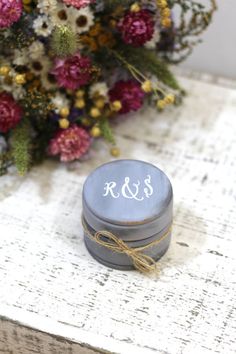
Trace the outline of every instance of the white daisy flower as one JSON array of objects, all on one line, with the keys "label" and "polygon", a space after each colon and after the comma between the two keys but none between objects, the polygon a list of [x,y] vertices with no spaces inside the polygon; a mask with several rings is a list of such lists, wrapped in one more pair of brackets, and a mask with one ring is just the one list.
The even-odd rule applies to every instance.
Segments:
[{"label": "white daisy flower", "polygon": [[94,15],[90,8],[88,7],[86,7],[79,10],[74,11],[74,9],[70,8],[70,22],[73,29],[74,27],[75,32],[80,34],[81,33],[87,32],[94,23]]},{"label": "white daisy flower", "polygon": [[36,60],[42,57],[45,53],[44,45],[40,41],[36,40],[29,46],[28,51],[29,56],[32,60]]},{"label": "white daisy flower", "polygon": [[23,98],[26,94],[26,90],[20,85],[14,84],[11,86],[11,90],[8,91],[11,92],[13,96],[16,101]]},{"label": "white daisy flower", "polygon": [[[61,3],[58,3],[56,9],[52,11],[51,12],[50,14],[52,23],[54,26],[67,25],[69,24],[70,14],[69,7]],[[75,7],[74,9],[73,7],[74,11],[76,11]]]},{"label": "white daisy flower", "polygon": [[30,69],[36,76],[40,76],[42,72],[49,68],[49,59],[48,61],[47,57],[42,57],[35,60],[32,60],[30,63]]},{"label": "white daisy flower", "polygon": [[97,96],[107,97],[108,93],[108,87],[106,83],[104,82],[99,82],[92,85],[91,86],[89,90],[89,94],[90,98],[94,98],[92,97]]},{"label": "white daisy flower", "polygon": [[12,61],[14,65],[23,66],[23,65],[27,65],[29,62],[28,51],[27,53],[26,49],[20,49],[22,50],[15,49],[13,55],[13,61]]},{"label": "white daisy flower", "polygon": [[74,32],[79,34],[88,31],[90,27],[94,24],[94,15],[92,11],[91,11],[89,7],[83,8],[79,10],[73,7],[69,7],[61,3],[57,6],[56,10],[51,13],[52,22],[54,26],[65,25],[69,26]]},{"label": "white daisy flower", "polygon": [[57,6],[57,1],[55,0],[39,0],[37,5],[37,9],[38,7],[40,13],[43,14],[49,15],[52,11],[56,10]]},{"label": "white daisy flower", "polygon": [[43,87],[47,90],[51,90],[58,89],[58,86],[55,79],[53,74],[50,73],[51,68],[48,70],[43,70],[40,76],[41,82]]},{"label": "white daisy flower", "polygon": [[56,84],[56,80],[54,79],[54,75],[51,74],[52,67],[52,63],[46,56],[42,57],[37,60],[33,60],[30,64],[30,70],[39,78],[41,82],[43,87],[47,90],[52,90],[59,87]]},{"label": "white daisy flower", "polygon": [[55,79],[54,81],[54,76],[50,73],[52,68],[52,63],[45,55],[37,60],[32,60],[30,64],[30,70],[39,78],[41,82],[43,87],[47,90],[51,90],[57,88]]},{"label": "white daisy flower", "polygon": [[53,110],[57,113],[59,113],[60,109],[65,108],[63,107],[68,107],[70,103],[68,99],[67,100],[66,96],[60,93],[56,93],[54,97],[51,100],[52,103],[56,108]]},{"label": "white daisy flower", "polygon": [[53,25],[49,19],[48,16],[44,15],[36,18],[33,23],[33,28],[36,34],[40,36],[46,37],[50,35],[52,31],[53,27]]}]

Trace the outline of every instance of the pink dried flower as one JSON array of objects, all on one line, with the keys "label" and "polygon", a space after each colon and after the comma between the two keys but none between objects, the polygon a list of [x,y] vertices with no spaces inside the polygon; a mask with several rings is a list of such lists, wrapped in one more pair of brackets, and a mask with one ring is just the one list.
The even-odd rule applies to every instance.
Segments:
[{"label": "pink dried flower", "polygon": [[123,41],[135,47],[143,46],[142,45],[151,39],[154,33],[154,22],[150,13],[148,10],[141,10],[137,12],[128,11],[125,15],[119,22],[117,28],[121,32]]},{"label": "pink dried flower", "polygon": [[22,115],[22,110],[21,108],[10,94],[3,92],[1,93],[0,94],[0,132],[5,133],[11,129],[12,128],[14,128],[21,119]]},{"label": "pink dried flower", "polygon": [[18,21],[22,13],[22,0],[0,0],[0,28],[7,28],[11,26],[14,22]]},{"label": "pink dried flower", "polygon": [[87,132],[87,131],[80,127],[75,124],[67,129],[63,130],[59,130],[51,140],[49,144],[48,151],[49,155],[60,155],[60,160],[65,162],[72,161],[78,159],[87,152],[90,146],[91,142],[91,138]]},{"label": "pink dried flower", "polygon": [[81,55],[80,53],[76,53],[76,54],[70,57],[63,59],[56,59],[53,71],[52,72],[55,76],[59,86],[69,89],[74,90],[88,83],[91,77],[91,62],[90,58]]},{"label": "pink dried flower", "polygon": [[63,1],[66,5],[70,5],[78,9],[85,7],[93,3],[96,0],[63,0]]},{"label": "pink dried flower", "polygon": [[117,101],[117,100],[121,102],[122,106],[121,111],[120,109],[119,113],[127,113],[131,111],[136,111],[142,107],[143,101],[144,95],[145,95],[141,88],[139,83],[135,81],[131,80],[127,80],[129,81],[118,81],[114,86],[109,92],[110,99],[112,102]]}]

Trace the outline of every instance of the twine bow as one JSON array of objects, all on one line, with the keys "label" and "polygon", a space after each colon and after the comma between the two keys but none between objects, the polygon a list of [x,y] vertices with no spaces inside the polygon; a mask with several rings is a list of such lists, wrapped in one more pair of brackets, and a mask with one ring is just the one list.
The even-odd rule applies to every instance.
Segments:
[{"label": "twine bow", "polygon": [[[94,234],[89,230],[83,217],[82,218],[82,222],[85,233],[85,235],[97,243],[106,248],[112,251],[125,254],[132,259],[133,264],[136,269],[143,273],[148,273],[152,272],[156,270],[156,261],[151,257],[141,252],[142,251],[160,243],[162,240],[168,236],[171,230],[171,225],[167,230],[159,239],[154,241],[147,245],[142,247],[134,248],[129,247],[123,240],[119,238],[111,232],[106,230],[97,231]],[[106,240],[103,240],[105,236]]]}]

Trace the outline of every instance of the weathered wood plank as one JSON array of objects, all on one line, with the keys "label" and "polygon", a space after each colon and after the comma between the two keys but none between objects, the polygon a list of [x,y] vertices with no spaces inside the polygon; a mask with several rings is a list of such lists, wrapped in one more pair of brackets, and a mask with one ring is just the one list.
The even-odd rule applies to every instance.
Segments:
[{"label": "weathered wood plank", "polygon": [[109,269],[97,263],[88,253],[83,243],[80,219],[82,185],[88,173],[99,164],[108,161],[109,157],[104,143],[97,143],[89,161],[83,164],[76,163],[68,167],[49,162],[35,169],[27,176],[21,179],[14,174],[1,178],[0,207],[0,314],[11,321],[2,320],[0,334],[0,352],[20,354],[25,346],[24,334],[17,347],[11,337],[15,329],[19,336],[32,328],[34,336],[43,342],[41,353],[60,353],[60,343],[57,350],[50,349],[50,341],[43,332],[68,340],[65,353],[80,353],[79,343],[101,351],[142,354],[155,352],[176,354],[207,353],[236,353],[235,331],[236,327],[235,300],[236,295],[235,236],[236,227],[235,200],[236,127],[235,123],[236,109],[236,91],[230,88],[183,78],[182,83],[190,92],[182,107],[170,110],[161,115],[150,109],[139,115],[126,120],[116,128],[119,143],[123,150],[122,157],[143,159],[156,164],[168,174],[173,183],[175,199],[175,212],[173,238],[170,249],[160,262],[160,274],[158,278],[144,276],[136,272],[125,272]]},{"label": "weathered wood plank", "polygon": [[5,318],[0,318],[0,352],[10,354],[14,353],[21,354],[43,354],[47,353],[62,354],[93,354],[100,353],[102,352],[90,348],[86,345],[84,345],[65,340],[64,338],[46,333],[23,326],[17,322],[11,321]]}]

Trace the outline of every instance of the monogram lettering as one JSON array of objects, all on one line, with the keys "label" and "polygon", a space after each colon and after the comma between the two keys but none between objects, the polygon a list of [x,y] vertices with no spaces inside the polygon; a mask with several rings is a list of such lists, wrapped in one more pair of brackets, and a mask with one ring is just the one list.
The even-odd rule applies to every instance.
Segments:
[{"label": "monogram lettering", "polygon": [[104,190],[105,190],[103,196],[106,197],[110,195],[111,197],[116,199],[120,197],[123,197],[127,199],[134,199],[138,201],[141,201],[152,196],[154,190],[151,184],[151,176],[149,175],[148,174],[146,179],[144,179],[143,185],[138,179],[135,183],[130,181],[130,177],[125,177],[124,182],[121,186],[118,186],[116,182],[112,181],[108,182],[105,182]]},{"label": "monogram lettering", "polygon": [[120,194],[118,193],[114,194],[116,193],[112,190],[116,187],[116,183],[114,182],[106,182],[105,185],[104,190],[105,188],[105,194],[104,192],[103,196],[108,196],[109,192],[113,198],[118,198]]},{"label": "monogram lettering", "polygon": [[144,182],[146,186],[144,189],[144,192],[147,198],[149,198],[153,193],[153,187],[151,185],[151,177],[149,174],[146,179],[145,178]]}]

